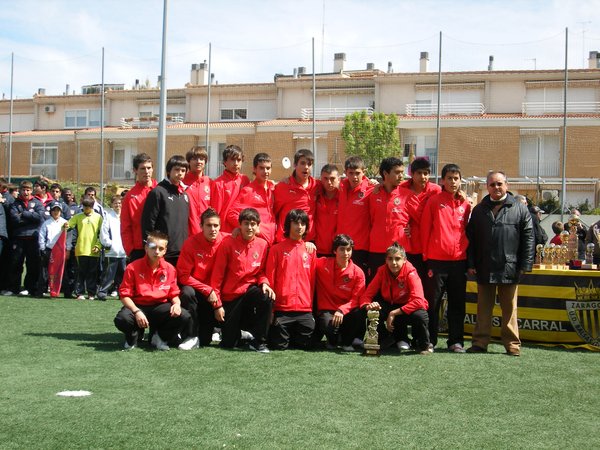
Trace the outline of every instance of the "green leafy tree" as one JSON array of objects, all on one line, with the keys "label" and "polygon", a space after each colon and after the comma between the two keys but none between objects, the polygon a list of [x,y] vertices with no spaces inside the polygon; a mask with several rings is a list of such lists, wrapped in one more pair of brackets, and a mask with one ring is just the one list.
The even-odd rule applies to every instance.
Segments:
[{"label": "green leafy tree", "polygon": [[342,129],[342,137],[345,142],[346,156],[360,156],[365,162],[368,174],[371,176],[377,175],[380,162],[384,158],[396,155],[400,155],[400,143],[399,134],[397,128],[398,122],[398,118],[396,114],[387,115],[383,113],[376,113],[369,115],[364,111],[350,114],[346,116],[344,126]]}]

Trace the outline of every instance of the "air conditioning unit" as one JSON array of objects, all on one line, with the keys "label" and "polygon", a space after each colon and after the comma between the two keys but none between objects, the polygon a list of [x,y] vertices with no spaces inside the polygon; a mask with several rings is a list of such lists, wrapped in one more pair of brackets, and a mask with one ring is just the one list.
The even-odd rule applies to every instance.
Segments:
[{"label": "air conditioning unit", "polygon": [[559,191],[557,190],[542,190],[542,201],[546,201],[556,199],[560,198],[559,197]]},{"label": "air conditioning unit", "polygon": [[44,107],[44,111],[47,113],[54,113],[56,109],[55,106],[56,105],[45,105]]}]

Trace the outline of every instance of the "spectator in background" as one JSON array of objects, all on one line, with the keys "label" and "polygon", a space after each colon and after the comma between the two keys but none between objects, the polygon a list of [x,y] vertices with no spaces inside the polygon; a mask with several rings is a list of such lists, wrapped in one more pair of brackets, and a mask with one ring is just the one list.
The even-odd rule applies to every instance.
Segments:
[{"label": "spectator in background", "polygon": [[538,244],[545,245],[548,239],[548,237],[544,229],[542,228],[541,223],[542,215],[546,212],[537,206],[532,206],[529,210],[531,215],[534,234],[534,255],[535,253],[535,248]]},{"label": "spectator in background", "polygon": [[[62,217],[63,203],[53,200],[48,206],[50,213],[50,218],[45,221],[41,226],[38,235],[38,239],[41,263],[40,278],[39,282],[40,284],[39,291],[46,297],[50,296],[57,297],[59,288],[54,292],[49,285],[49,265],[51,258],[52,251],[56,245],[61,245],[65,248],[65,252],[71,249],[64,246],[70,247],[70,243],[68,239],[60,240],[62,233],[68,229],[68,221]],[[64,259],[61,263],[64,264]]]},{"label": "spectator in background", "polygon": [[108,294],[113,298],[117,298],[119,287],[123,278],[126,262],[126,256],[120,232],[121,225],[120,221],[120,217],[122,206],[122,200],[119,195],[115,195],[112,199],[111,204],[111,208],[106,210],[105,215],[100,231],[100,241],[105,251],[105,258],[104,271],[101,278],[97,294],[99,300],[105,300]]},{"label": "spectator in background", "polygon": [[[62,284],[62,288],[65,298],[71,298],[75,289],[77,268],[77,259],[75,256],[75,246],[77,235],[76,230],[71,230],[70,234],[67,237],[69,244],[66,248],[69,248],[64,270]],[[62,198],[67,206],[69,216],[68,220],[75,215],[82,212],[81,207],[75,202],[75,198],[71,188],[65,187],[62,191]]]},{"label": "spectator in background", "polygon": [[[49,185],[47,180],[43,177],[39,177],[33,184],[33,196],[39,200],[44,206],[45,209],[52,200],[53,200],[53,196],[48,192]],[[49,210],[46,210],[46,219],[50,216]]]},{"label": "spectator in background", "polygon": [[103,207],[97,200],[97,192],[95,188],[91,186],[87,186],[84,192],[84,198],[87,197],[91,198],[94,202],[93,206],[93,210],[97,213],[103,218],[104,218],[105,212]]},{"label": "spectator in background", "polygon": [[54,201],[61,203],[62,208],[62,212],[61,217],[67,220],[69,220],[71,216],[70,211],[67,204],[64,200],[62,196],[62,189],[61,185],[57,183],[52,183],[49,188],[49,192],[52,197]]},{"label": "spectator in background", "polygon": [[562,245],[562,239],[561,235],[564,230],[564,225],[563,223],[559,221],[555,221],[552,225],[552,229],[555,234],[555,236],[551,239],[550,244],[561,245]]}]

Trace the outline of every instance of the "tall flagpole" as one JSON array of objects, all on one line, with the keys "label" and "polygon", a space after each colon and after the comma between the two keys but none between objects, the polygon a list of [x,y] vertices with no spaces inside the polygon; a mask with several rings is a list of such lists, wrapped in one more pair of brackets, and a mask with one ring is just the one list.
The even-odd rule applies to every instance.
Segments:
[{"label": "tall flagpole", "polygon": [[104,75],[105,77],[104,62],[104,47],[102,47],[101,77],[101,99],[100,122],[100,144],[101,152],[100,159],[101,163],[100,180],[100,203],[103,204],[104,202],[104,186],[105,164],[104,139],[104,125],[105,103],[105,82]]},{"label": "tall flagpole", "polygon": [[13,91],[14,69],[14,51],[11,54],[11,64],[10,87],[10,102],[9,125],[9,129],[8,152],[8,182],[11,183],[12,169],[12,144],[13,122]]},{"label": "tall flagpole", "polygon": [[565,30],[565,60],[564,75],[563,98],[563,149],[562,168],[561,201],[561,221],[564,222],[564,216],[566,200],[566,184],[567,142],[567,97],[568,75],[568,26]]}]

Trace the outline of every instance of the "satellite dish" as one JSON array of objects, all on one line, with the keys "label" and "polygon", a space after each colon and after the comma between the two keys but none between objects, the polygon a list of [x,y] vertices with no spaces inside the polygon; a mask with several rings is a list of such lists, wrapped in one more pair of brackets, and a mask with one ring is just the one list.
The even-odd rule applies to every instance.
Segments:
[{"label": "satellite dish", "polygon": [[289,169],[291,166],[291,162],[289,158],[288,157],[284,157],[282,160],[282,164],[285,169]]}]

